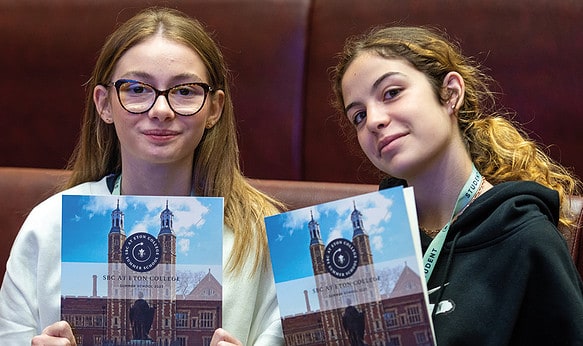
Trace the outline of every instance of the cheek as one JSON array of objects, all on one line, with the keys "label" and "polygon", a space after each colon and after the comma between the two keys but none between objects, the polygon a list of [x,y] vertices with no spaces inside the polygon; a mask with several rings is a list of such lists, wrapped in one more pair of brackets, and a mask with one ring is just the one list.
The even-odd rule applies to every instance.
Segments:
[{"label": "cheek", "polygon": [[194,141],[196,145],[198,145],[204,134],[205,128],[205,123],[200,121],[194,121],[183,125],[187,128],[188,128],[189,137],[193,141]]},{"label": "cheek", "polygon": [[123,120],[117,119],[114,123],[115,130],[117,137],[121,144],[126,145],[131,145],[134,140],[135,137],[133,133],[133,126],[131,126],[128,122]]},{"label": "cheek", "polygon": [[117,100],[113,100],[111,104],[111,115],[116,123],[121,123],[130,124],[138,121],[140,116],[145,116],[145,114],[139,114],[141,115],[133,114],[128,112],[121,106]]},{"label": "cheek", "polygon": [[357,130],[357,139],[361,148],[366,155],[370,157],[374,153],[375,149],[375,144],[373,140],[373,136],[371,135],[367,132],[363,130],[359,130],[358,132]]},{"label": "cheek", "polygon": [[[189,121],[188,122],[183,125],[189,128],[190,128],[192,132],[198,133],[202,133],[206,130],[205,129],[207,118],[201,116],[201,117],[185,119]],[[196,117],[196,115],[192,116]]]},{"label": "cheek", "polygon": [[192,134],[192,136],[191,137],[196,147],[199,145],[204,135],[204,130],[202,130],[196,129]]},{"label": "cheek", "polygon": [[131,114],[124,114],[116,113],[114,116],[114,124],[117,131],[125,132],[129,131],[137,126],[137,124],[140,120],[139,116],[138,116]]}]

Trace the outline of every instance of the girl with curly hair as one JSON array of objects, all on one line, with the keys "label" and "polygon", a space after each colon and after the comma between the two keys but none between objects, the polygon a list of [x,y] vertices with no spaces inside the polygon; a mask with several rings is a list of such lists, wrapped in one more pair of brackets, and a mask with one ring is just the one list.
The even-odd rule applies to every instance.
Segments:
[{"label": "girl with curly hair", "polygon": [[388,177],[381,184],[381,188],[397,184],[406,184],[414,188],[424,255],[423,261],[437,341],[440,345],[583,344],[583,285],[559,228],[572,225],[569,196],[579,192],[580,183],[574,175],[550,158],[518,126],[507,118],[508,113],[496,105],[494,93],[490,89],[491,80],[472,59],[464,56],[458,46],[437,30],[420,27],[382,27],[348,40],[333,72],[333,91],[345,125],[351,126],[366,157]]}]

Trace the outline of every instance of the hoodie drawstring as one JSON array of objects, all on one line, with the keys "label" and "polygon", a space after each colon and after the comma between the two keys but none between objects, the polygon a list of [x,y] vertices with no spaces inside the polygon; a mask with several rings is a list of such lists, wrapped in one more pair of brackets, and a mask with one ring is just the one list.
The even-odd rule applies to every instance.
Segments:
[{"label": "hoodie drawstring", "polygon": [[454,237],[447,259],[444,272],[443,279],[440,286],[436,286],[441,288],[438,294],[432,314],[433,319],[436,315],[437,310],[438,312],[439,304],[443,296],[444,291],[445,291],[449,274],[450,267],[453,261],[453,256],[454,252],[458,239],[462,232],[457,232]]}]

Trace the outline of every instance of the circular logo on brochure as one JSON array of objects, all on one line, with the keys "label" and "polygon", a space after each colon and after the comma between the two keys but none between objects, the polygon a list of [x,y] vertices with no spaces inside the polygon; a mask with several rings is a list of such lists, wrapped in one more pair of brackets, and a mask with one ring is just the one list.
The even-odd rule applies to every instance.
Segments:
[{"label": "circular logo on brochure", "polygon": [[358,267],[359,261],[358,252],[353,243],[346,239],[342,238],[337,238],[332,241],[326,246],[324,254],[324,264],[327,271],[333,276],[340,279],[348,278],[354,274]]},{"label": "circular logo on brochure", "polygon": [[142,232],[131,234],[127,239],[126,239],[122,247],[122,254],[124,262],[130,269],[140,272],[146,272],[155,268],[161,260],[161,247],[159,241],[153,236],[148,233]]}]

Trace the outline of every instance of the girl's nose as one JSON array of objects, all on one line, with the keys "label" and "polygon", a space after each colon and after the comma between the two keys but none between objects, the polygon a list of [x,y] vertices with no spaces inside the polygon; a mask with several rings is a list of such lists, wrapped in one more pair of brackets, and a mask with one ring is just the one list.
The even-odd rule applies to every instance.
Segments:
[{"label": "girl's nose", "polygon": [[167,120],[175,117],[175,113],[170,106],[167,98],[163,95],[159,95],[156,100],[152,108],[148,112],[148,116],[151,118],[157,118],[161,121]]},{"label": "girl's nose", "polygon": [[391,119],[386,109],[382,107],[373,106],[367,109],[366,124],[370,131],[375,131],[384,128],[390,123]]}]

